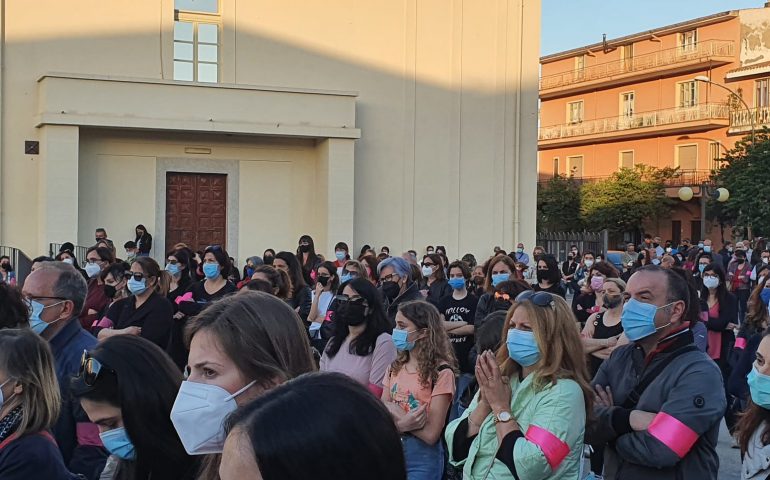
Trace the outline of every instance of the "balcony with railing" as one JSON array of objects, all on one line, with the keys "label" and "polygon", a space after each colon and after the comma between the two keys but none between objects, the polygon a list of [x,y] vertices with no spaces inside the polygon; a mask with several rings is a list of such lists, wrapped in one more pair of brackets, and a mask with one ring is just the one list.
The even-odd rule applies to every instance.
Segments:
[{"label": "balcony with railing", "polygon": [[647,79],[705,69],[729,63],[735,60],[735,42],[723,40],[707,40],[685,47],[678,47],[588,66],[582,69],[575,69],[542,76],[540,80],[540,98],[544,100],[549,98],[578,93],[582,91],[594,89],[599,85],[608,87]]},{"label": "balcony with railing", "polygon": [[[678,188],[684,186],[695,186],[711,182],[711,176],[712,174],[710,170],[678,170],[675,176],[666,180],[665,185],[666,189],[673,188]],[[580,185],[590,183],[594,183],[606,180],[612,176],[611,174],[605,174],[607,175],[572,177],[570,179]],[[547,185],[551,178],[546,176],[541,176],[537,182],[540,187]]]},{"label": "balcony with railing", "polygon": [[744,109],[736,110],[730,112],[730,124],[728,133],[733,134],[747,133],[751,131],[753,124],[758,131],[764,127],[770,127],[770,107],[759,107],[748,110]]},{"label": "balcony with railing", "polygon": [[673,108],[633,114],[585,121],[578,123],[571,123],[539,127],[538,146],[542,149],[597,143],[619,139],[641,138],[646,136],[695,132],[716,128],[727,127],[729,122],[729,107],[724,104],[712,104],[708,103],[687,107]]}]

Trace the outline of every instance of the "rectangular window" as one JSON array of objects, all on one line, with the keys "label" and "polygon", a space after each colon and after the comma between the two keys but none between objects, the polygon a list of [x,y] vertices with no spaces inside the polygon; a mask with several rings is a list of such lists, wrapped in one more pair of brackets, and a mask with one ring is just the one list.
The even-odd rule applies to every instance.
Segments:
[{"label": "rectangular window", "polygon": [[681,171],[693,171],[697,170],[697,153],[698,155],[697,145],[680,145],[676,147],[676,166],[678,166]]},{"label": "rectangular window", "polygon": [[571,156],[567,157],[567,161],[568,175],[574,177],[579,178],[583,177],[583,168],[584,158],[581,154],[577,156]]},{"label": "rectangular window", "polygon": [[554,177],[558,175],[559,175],[559,170],[560,164],[559,166],[560,161],[559,157],[554,157],[553,160],[553,173]]},{"label": "rectangular window", "polygon": [[619,164],[620,168],[634,168],[634,150],[630,150],[626,151],[619,151]]},{"label": "rectangular window", "polygon": [[635,92],[626,92],[621,94],[620,99],[620,104],[621,116],[627,119],[632,118],[634,114],[635,100]]},{"label": "rectangular window", "polygon": [[770,106],[770,97],[768,87],[769,87],[770,79],[764,78],[765,79],[755,80],[755,107],[760,108],[765,108]]},{"label": "rectangular window", "polygon": [[691,30],[684,32],[680,33],[678,39],[678,46],[681,53],[688,53],[696,51],[697,47],[697,30]]},{"label": "rectangular window", "polygon": [[721,157],[721,144],[717,142],[709,142],[709,170],[716,170],[719,165],[719,161]]},{"label": "rectangular window", "polygon": [[698,104],[698,96],[697,81],[693,80],[693,81],[682,82],[677,84],[678,88],[677,97],[678,95],[678,104],[679,108],[685,108],[692,107]]},{"label": "rectangular window", "polygon": [[217,83],[219,79],[221,48],[220,39],[221,19],[218,0],[175,0],[174,45],[174,79],[178,80]]},{"label": "rectangular window", "polygon": [[621,59],[624,71],[628,71],[632,70],[633,64],[633,44],[629,44],[627,45],[623,45],[620,49]]},{"label": "rectangular window", "polygon": [[575,58],[575,72],[576,78],[580,79],[584,78],[585,74],[586,62],[586,55],[581,55],[576,57]]},{"label": "rectangular window", "polygon": [[583,119],[583,107],[584,103],[581,99],[581,101],[572,102],[568,103],[567,107],[567,111],[568,123],[573,124],[577,124],[582,123]]}]

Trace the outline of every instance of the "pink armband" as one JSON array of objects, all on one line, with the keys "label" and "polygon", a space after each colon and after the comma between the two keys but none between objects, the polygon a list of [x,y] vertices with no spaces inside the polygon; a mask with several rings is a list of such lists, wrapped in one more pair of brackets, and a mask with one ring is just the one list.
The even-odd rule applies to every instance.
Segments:
[{"label": "pink armband", "polygon": [[113,328],[114,324],[114,322],[107,317],[105,316],[100,319],[93,322],[91,328]]},{"label": "pink armband", "polygon": [[664,412],[660,412],[655,417],[647,429],[649,434],[660,441],[675,453],[680,458],[684,457],[699,438],[698,434],[674,417],[669,415]]},{"label": "pink armband", "polygon": [[369,391],[373,393],[378,399],[382,397],[381,396],[384,388],[377,385],[369,383],[368,386]]},{"label": "pink armband", "polygon": [[329,322],[331,321],[331,317],[333,313],[332,311],[328,311],[328,309],[324,318],[324,322]]},{"label": "pink armband", "polygon": [[569,446],[549,431],[535,425],[530,425],[525,435],[526,440],[536,445],[540,448],[552,470],[555,471],[570,451]]},{"label": "pink armband", "polygon": [[746,338],[740,337],[736,339],[735,343],[734,348],[741,349],[745,349],[745,348],[747,344]]},{"label": "pink armband", "polygon": [[194,301],[192,292],[188,292],[180,296],[175,299],[175,303],[178,305],[182,302],[190,302]]}]

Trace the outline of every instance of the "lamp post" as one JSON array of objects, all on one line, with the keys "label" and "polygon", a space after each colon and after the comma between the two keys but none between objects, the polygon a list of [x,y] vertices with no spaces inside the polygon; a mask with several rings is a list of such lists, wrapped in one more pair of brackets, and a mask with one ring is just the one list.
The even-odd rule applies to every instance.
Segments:
[{"label": "lamp post", "polygon": [[748,115],[751,122],[751,139],[752,145],[754,145],[755,139],[756,124],[753,113],[748,105],[743,98],[734,91],[726,86],[719,83],[714,82],[707,76],[703,75],[695,76],[693,80],[702,82],[710,84],[716,86],[725,90],[739,99],[746,109]]},{"label": "lamp post", "polygon": [[[715,188],[707,182],[703,182],[698,186],[700,197],[701,218],[700,233],[700,241],[705,240],[706,232],[706,208],[707,196],[715,199],[721,203],[726,202],[729,198],[729,191],[725,188]],[[695,193],[692,187],[688,186],[684,186],[679,189],[678,194],[679,199],[686,202],[692,199]]]}]

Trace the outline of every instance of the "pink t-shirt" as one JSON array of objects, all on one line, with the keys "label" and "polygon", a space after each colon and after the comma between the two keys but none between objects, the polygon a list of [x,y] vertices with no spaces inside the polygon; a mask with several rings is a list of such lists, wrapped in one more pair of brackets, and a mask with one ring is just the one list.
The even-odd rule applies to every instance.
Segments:
[{"label": "pink t-shirt", "polygon": [[390,334],[383,333],[377,338],[374,351],[369,356],[360,356],[350,352],[350,337],[346,338],[337,354],[333,357],[329,357],[325,351],[320,361],[320,371],[337,372],[347,375],[365,386],[372,385],[382,386],[382,380],[388,367],[396,358],[397,352]]},{"label": "pink t-shirt", "polygon": [[396,404],[406,412],[413,411],[425,404],[429,407],[432,397],[444,394],[450,394],[450,400],[454,396],[455,390],[455,380],[453,371],[448,368],[439,372],[436,382],[432,387],[422,385],[419,380],[419,374],[406,372],[406,368],[402,367],[398,374],[391,377],[389,367],[383,382],[383,388],[390,392],[390,401]]}]

